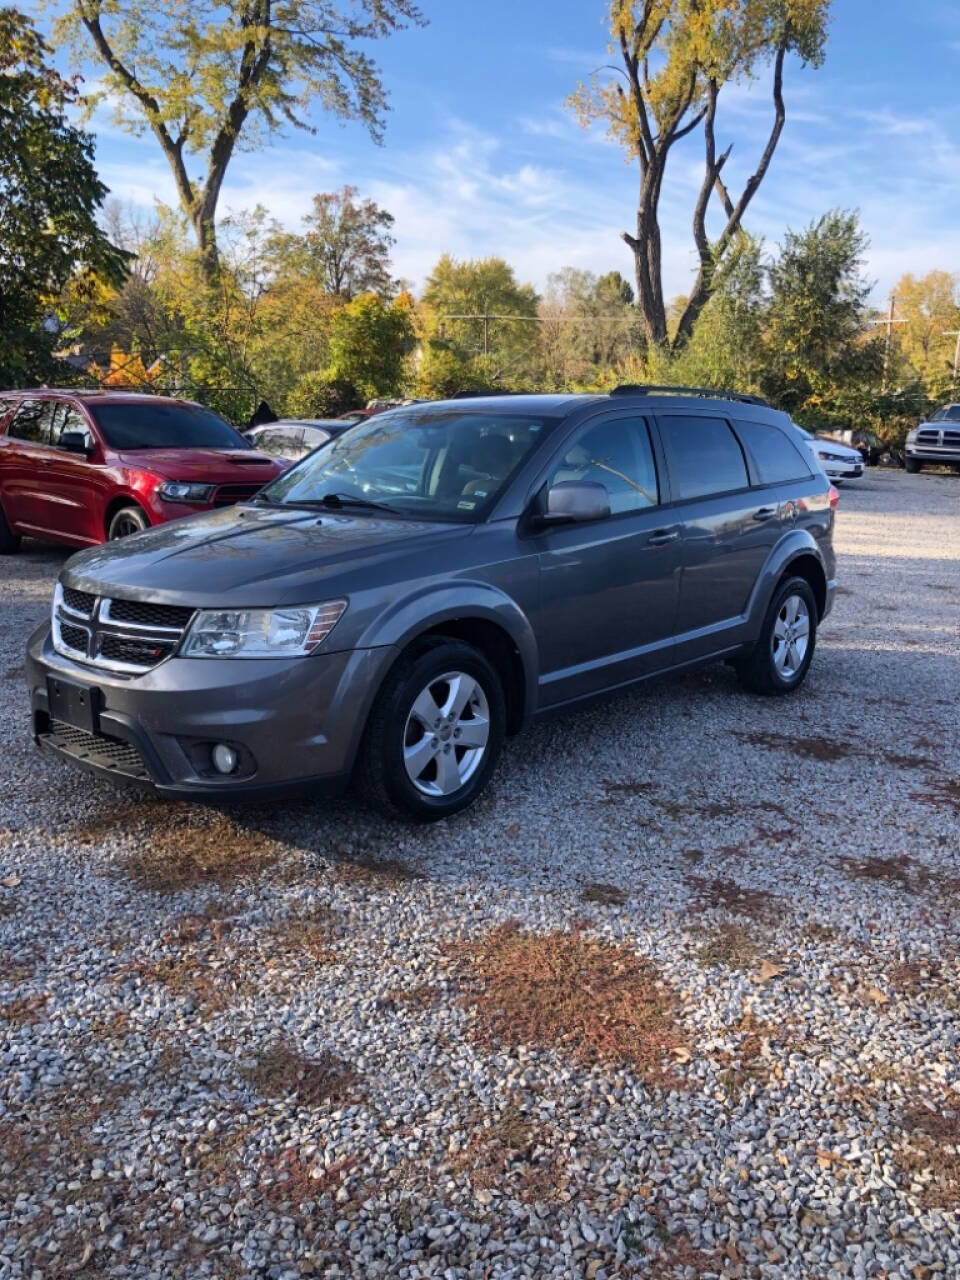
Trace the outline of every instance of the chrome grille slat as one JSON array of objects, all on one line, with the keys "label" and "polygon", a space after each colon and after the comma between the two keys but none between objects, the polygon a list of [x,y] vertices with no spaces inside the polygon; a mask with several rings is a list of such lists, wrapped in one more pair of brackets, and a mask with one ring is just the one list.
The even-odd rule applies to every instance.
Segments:
[{"label": "chrome grille slat", "polygon": [[63,654],[87,665],[132,675],[144,674],[173,655],[196,611],[191,607],[109,597],[99,597],[58,584],[55,594],[53,612],[53,631],[54,647]]}]

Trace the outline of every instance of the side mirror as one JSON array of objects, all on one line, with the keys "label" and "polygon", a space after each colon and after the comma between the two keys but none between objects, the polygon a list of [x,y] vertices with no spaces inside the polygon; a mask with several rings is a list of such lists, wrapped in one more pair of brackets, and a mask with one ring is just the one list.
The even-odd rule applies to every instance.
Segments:
[{"label": "side mirror", "polygon": [[88,456],[95,451],[95,447],[89,436],[84,431],[64,431],[59,438],[59,447],[67,451]]},{"label": "side mirror", "polygon": [[605,485],[594,482],[571,481],[554,484],[545,493],[539,515],[539,523],[552,524],[595,521],[609,517],[610,513],[609,495]]}]

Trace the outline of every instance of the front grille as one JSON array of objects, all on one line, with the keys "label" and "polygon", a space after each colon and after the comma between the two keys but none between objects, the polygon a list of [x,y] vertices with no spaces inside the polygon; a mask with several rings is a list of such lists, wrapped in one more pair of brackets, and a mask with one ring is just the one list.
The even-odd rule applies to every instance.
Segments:
[{"label": "front grille", "polygon": [[75,652],[85,654],[87,650],[88,632],[83,628],[61,621],[60,626],[60,632],[64,645]]},{"label": "front grille", "polygon": [[99,642],[99,656],[108,663],[119,663],[149,669],[171,655],[176,647],[176,642],[121,635],[110,632],[101,632]]},{"label": "front grille", "polygon": [[168,628],[182,631],[190,620],[194,612],[193,608],[111,598],[107,614],[111,622],[128,622],[139,626],[159,628]]},{"label": "front grille", "polygon": [[956,430],[945,430],[943,433],[943,445],[955,448],[960,448],[960,431]]},{"label": "front grille", "polygon": [[939,430],[919,430],[917,433],[917,442],[921,444],[939,444],[940,434]]},{"label": "front grille", "polygon": [[[105,597],[101,598],[60,586],[58,590],[53,629],[55,647],[64,654],[92,665],[136,674],[149,670],[174,654],[195,611],[192,607]],[[76,618],[82,603],[85,615],[84,625],[79,625]]]},{"label": "front grille", "polygon": [[212,502],[215,507],[227,506],[250,499],[262,488],[262,484],[247,485],[237,484],[226,484],[218,487],[213,496]]},{"label": "front grille", "polygon": [[96,599],[95,595],[67,587],[62,587],[62,598],[67,609],[74,613],[89,617],[92,613]]},{"label": "front grille", "polygon": [[134,745],[106,735],[96,734],[56,720],[50,720],[48,732],[40,734],[41,739],[56,749],[79,760],[83,760],[131,778],[150,780],[150,774],[139,751]]}]

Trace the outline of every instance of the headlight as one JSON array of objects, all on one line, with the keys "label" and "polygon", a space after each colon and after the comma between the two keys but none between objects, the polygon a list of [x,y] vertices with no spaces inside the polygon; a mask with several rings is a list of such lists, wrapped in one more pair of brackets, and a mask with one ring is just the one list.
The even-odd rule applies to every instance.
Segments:
[{"label": "headlight", "polygon": [[822,451],[818,451],[818,457],[822,460],[827,460],[839,462],[853,461],[849,459],[842,455]]},{"label": "headlight", "polygon": [[203,504],[209,501],[214,491],[215,486],[207,484],[198,484],[168,481],[160,484],[157,489],[158,496],[165,501],[193,504]]},{"label": "headlight", "polygon": [[337,600],[313,606],[298,606],[268,610],[259,609],[237,610],[200,610],[194,617],[180,651],[182,656],[255,658],[302,656],[310,653],[328,636],[347,607],[347,600]]}]

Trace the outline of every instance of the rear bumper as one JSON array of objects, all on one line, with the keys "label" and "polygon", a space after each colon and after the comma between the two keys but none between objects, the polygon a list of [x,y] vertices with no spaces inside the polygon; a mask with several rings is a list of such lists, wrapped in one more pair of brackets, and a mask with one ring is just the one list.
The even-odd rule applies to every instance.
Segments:
[{"label": "rear bumper", "polygon": [[[349,778],[369,708],[396,650],[384,647],[285,660],[219,660],[172,658],[141,676],[128,679],[69,660],[53,650],[48,623],[42,626],[29,639],[26,666],[35,741],[43,748],[80,767],[117,781],[180,796],[228,797],[319,786],[340,790]],[[59,678],[95,691],[96,711],[93,723],[80,726],[52,718],[47,680]],[[210,747],[220,741],[235,748],[239,762],[236,774],[218,775],[210,763]]]}]

